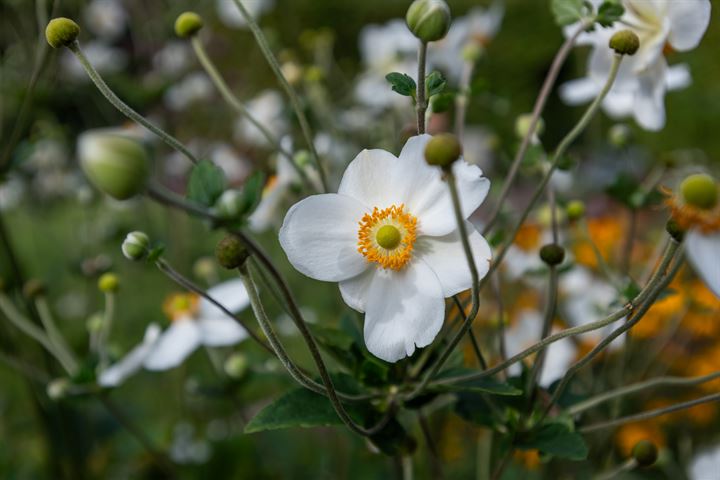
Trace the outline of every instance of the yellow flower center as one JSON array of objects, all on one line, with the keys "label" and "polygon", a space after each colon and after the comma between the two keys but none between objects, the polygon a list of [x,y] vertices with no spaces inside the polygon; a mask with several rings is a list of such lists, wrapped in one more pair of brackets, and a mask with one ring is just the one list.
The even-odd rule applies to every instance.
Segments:
[{"label": "yellow flower center", "polygon": [[175,321],[181,318],[188,317],[193,317],[197,314],[199,307],[199,296],[192,293],[176,293],[168,296],[164,302],[162,307],[164,313],[171,321]]},{"label": "yellow flower center", "polygon": [[375,207],[371,214],[365,214],[359,223],[358,238],[358,251],[370,262],[374,262],[386,269],[400,270],[410,261],[416,238],[416,232],[417,218],[403,210],[405,205],[398,206],[393,205],[382,210]]},{"label": "yellow flower center", "polygon": [[666,196],[665,204],[670,208],[672,217],[684,231],[692,228],[696,228],[705,234],[720,232],[720,202],[709,208],[702,208],[687,202],[682,193],[676,194],[671,190],[661,186],[661,190]]}]

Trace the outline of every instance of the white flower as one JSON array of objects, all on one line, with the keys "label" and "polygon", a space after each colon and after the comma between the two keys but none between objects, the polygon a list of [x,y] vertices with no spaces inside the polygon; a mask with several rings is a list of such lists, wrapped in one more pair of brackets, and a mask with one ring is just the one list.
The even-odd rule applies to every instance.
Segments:
[{"label": "white flower", "polygon": [[692,229],[686,233],[685,241],[688,258],[695,271],[702,279],[709,289],[714,293],[716,297],[720,298],[720,231],[705,233],[698,229]]},{"label": "white flower", "polygon": [[[250,114],[276,138],[282,137],[289,129],[287,118],[285,117],[283,97],[280,93],[274,90],[265,90],[252,100],[248,102],[246,106]],[[235,125],[235,134],[238,139],[256,146],[264,147],[269,145],[265,136],[243,115],[239,117]]]},{"label": "white flower", "polygon": [[689,466],[689,476],[690,480],[712,480],[716,478],[720,469],[720,446],[716,446],[711,448],[702,450],[695,455],[692,459]]},{"label": "white flower", "polygon": [[[565,87],[560,93],[568,103],[576,103],[593,98],[606,81],[614,53],[608,46],[609,38],[618,30],[631,29],[640,37],[640,48],[636,54],[625,58],[622,63],[615,83],[603,106],[608,113],[617,117],[633,114],[639,125],[648,130],[660,130],[665,124],[664,96],[667,91],[688,85],[690,76],[685,66],[679,66],[674,69],[669,68],[664,55],[669,49],[683,52],[694,49],[699,43],[709,24],[711,6],[709,0],[622,0],[625,12],[621,19],[611,28],[606,29],[596,28],[594,32],[582,35],[578,43],[595,45],[588,66],[588,78]],[[574,25],[565,31],[569,32],[578,27]],[[599,0],[594,0],[593,4],[600,4]]]},{"label": "white flower", "polygon": [[[99,385],[109,387],[116,386],[143,367],[149,370],[167,370],[178,366],[200,346],[214,347],[234,345],[247,337],[247,333],[236,321],[210,302],[193,294],[177,294],[170,297],[165,303],[164,308],[172,320],[171,326],[161,333],[158,326],[152,323],[146,331],[143,342],[128,353],[124,358],[101,373],[98,380]],[[222,283],[208,290],[207,294],[233,313],[239,311],[249,306],[249,299],[241,281],[237,279]]]},{"label": "white flower", "polygon": [[187,41],[176,40],[167,42],[153,57],[152,61],[154,69],[165,75],[171,76],[179,74],[187,68],[192,57],[190,48]]},{"label": "white flower", "polygon": [[92,33],[108,41],[114,41],[124,32],[127,22],[128,17],[126,12],[120,1],[116,0],[94,0],[84,9],[85,24]]},{"label": "white flower", "polygon": [[[100,41],[91,41],[83,44],[83,51],[89,61],[100,74],[114,74],[123,70],[126,66],[128,62],[128,54],[122,49],[110,46]],[[83,67],[72,52],[67,51],[62,54],[61,65],[65,74],[69,75],[73,80],[80,81],[90,81]]]},{"label": "white flower", "polygon": [[[343,299],[353,309],[365,313],[364,336],[369,351],[383,360],[394,362],[431,343],[443,325],[446,298],[471,287],[471,279],[453,213],[451,199],[439,169],[428,166],[424,160],[424,149],[431,136],[421,135],[409,139],[398,158],[384,150],[363,150],[349,165],[343,176],[338,193],[311,196],[294,205],[287,214],[279,234],[281,245],[293,266],[303,274],[321,281],[338,282]],[[489,191],[489,181],[482,176],[482,171],[461,159],[452,167],[457,179],[464,218],[468,218],[483,201]],[[466,221],[472,250],[480,276],[484,276],[488,270],[491,253],[489,245],[470,223]]]},{"label": "white flower", "polygon": [[211,81],[205,73],[200,71],[190,73],[181,80],[166,91],[164,96],[164,100],[169,109],[176,111],[182,111],[192,104],[198,102],[211,98],[214,92],[214,88]]},{"label": "white flower", "polygon": [[[218,16],[222,23],[228,27],[233,28],[246,28],[247,24],[234,0],[216,0],[216,7]],[[272,9],[275,0],[240,0],[252,18],[257,19],[264,13]]]},{"label": "white flower", "polygon": [[299,181],[298,175],[288,160],[285,156],[280,155],[278,158],[278,166],[276,174],[268,179],[262,193],[261,201],[248,219],[250,229],[255,232],[262,232],[267,230],[273,226],[279,224],[279,218],[281,206],[292,186]]}]

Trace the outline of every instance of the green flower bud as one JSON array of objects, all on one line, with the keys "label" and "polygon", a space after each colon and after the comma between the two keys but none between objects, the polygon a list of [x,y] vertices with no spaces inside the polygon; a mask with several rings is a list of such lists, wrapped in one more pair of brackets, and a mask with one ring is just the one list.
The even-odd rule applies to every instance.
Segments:
[{"label": "green flower bud", "polygon": [[627,146],[631,139],[632,135],[632,131],[627,125],[623,124],[616,124],[611,127],[608,132],[608,139],[609,143],[616,147],[621,148]]},{"label": "green flower bud", "polygon": [[219,216],[224,219],[228,220],[238,218],[245,208],[244,195],[238,190],[225,190],[215,203],[215,208]]},{"label": "green flower bud", "polygon": [[578,200],[573,200],[568,203],[566,207],[566,214],[569,221],[576,221],[582,218],[585,214],[585,205],[582,201]]},{"label": "green flower bud", "polygon": [[122,244],[121,248],[124,256],[130,260],[138,261],[144,259],[149,253],[150,238],[143,232],[136,231],[128,233]]},{"label": "green flower bud", "polygon": [[462,154],[462,147],[459,141],[455,135],[448,133],[442,133],[431,138],[426,145],[424,153],[426,162],[430,165],[436,166],[444,168],[449,168],[455,161],[459,159]]},{"label": "green flower bud", "polygon": [[684,240],[685,231],[680,226],[676,220],[671,218],[666,224],[666,231],[676,242],[680,243]]},{"label": "green flower bud", "polygon": [[609,47],[615,51],[618,55],[634,55],[640,47],[640,41],[637,34],[630,30],[622,30],[617,32],[610,38]]},{"label": "green flower bud", "polygon": [[181,38],[188,38],[194,36],[203,26],[203,20],[196,12],[188,11],[179,15],[176,20],[174,26],[176,35]]},{"label": "green flower bud", "polygon": [[641,440],[634,445],[632,452],[633,457],[641,467],[648,467],[653,465],[657,461],[658,455],[658,450],[654,443],[648,440]]},{"label": "green flower bud", "polygon": [[223,238],[218,244],[216,248],[216,257],[220,265],[227,269],[234,269],[239,267],[244,264],[250,253],[248,252],[240,238],[236,235],[231,234]]},{"label": "green flower bud", "polygon": [[305,150],[298,150],[293,156],[293,161],[299,166],[303,168],[306,167],[312,163],[312,156],[309,151]]},{"label": "green flower bud", "polygon": [[103,327],[105,322],[103,316],[103,314],[98,312],[89,317],[86,322],[86,328],[89,334],[93,334],[99,332]]},{"label": "green flower bud", "polygon": [[[530,129],[532,118],[532,114],[522,114],[516,119],[515,128],[515,132],[518,138],[523,139],[530,134]],[[532,132],[532,135],[539,136],[544,132],[544,122],[542,118],[538,118],[535,128],[534,132]]]},{"label": "green flower bud", "polygon": [[547,244],[542,247],[540,251],[540,257],[542,261],[551,266],[555,266],[560,264],[564,261],[565,255],[565,251],[563,247],[559,245],[555,244]]},{"label": "green flower bud", "polygon": [[23,295],[27,298],[31,300],[41,296],[45,295],[47,290],[44,282],[38,279],[29,279],[23,287]]},{"label": "green flower bud", "polygon": [[119,287],[119,280],[116,274],[110,273],[106,273],[101,275],[98,281],[98,288],[101,292],[108,293],[116,292]]},{"label": "green flower bud", "polygon": [[408,9],[406,16],[406,22],[408,27],[413,34],[424,43],[440,40],[445,37],[449,29],[451,21],[451,15],[449,7],[444,0],[415,0]]},{"label": "green flower bud", "polygon": [[51,20],[48,24],[45,31],[47,43],[54,48],[59,48],[64,46],[68,46],[75,42],[80,32],[80,28],[77,23],[70,19],[64,17],[60,17]]},{"label": "green flower bud", "polygon": [[234,353],[227,358],[223,366],[226,374],[231,378],[235,379],[239,379],[243,377],[247,371],[248,367],[248,361],[246,356],[242,354],[238,353]]},{"label": "green flower bud", "polygon": [[139,193],[145,188],[149,172],[149,157],[145,148],[139,140],[126,132],[118,129],[102,129],[85,132],[78,139],[78,153],[82,169],[90,181],[101,191],[118,200],[128,199]]},{"label": "green flower bud", "polygon": [[711,175],[703,174],[693,174],[684,179],[680,186],[680,192],[685,202],[690,205],[703,209],[712,209],[718,204],[718,185]]},{"label": "green flower bud", "polygon": [[48,396],[51,400],[57,401],[65,398],[70,391],[71,387],[71,382],[65,378],[61,378],[50,381],[46,387],[46,392]]}]

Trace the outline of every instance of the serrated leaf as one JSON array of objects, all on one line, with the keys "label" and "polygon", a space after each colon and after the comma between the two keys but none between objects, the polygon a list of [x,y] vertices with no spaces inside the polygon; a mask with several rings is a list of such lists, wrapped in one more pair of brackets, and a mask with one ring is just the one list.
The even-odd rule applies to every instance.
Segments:
[{"label": "serrated leaf", "polygon": [[621,18],[625,11],[624,7],[616,1],[606,1],[598,8],[597,22],[604,27],[609,27]]},{"label": "serrated leaf", "polygon": [[582,436],[578,433],[573,431],[566,425],[559,423],[547,423],[517,439],[515,446],[524,450],[538,449],[541,453],[571,460],[583,460],[587,458],[588,452],[587,446]]},{"label": "serrated leaf", "polygon": [[250,215],[257,207],[261,200],[265,182],[265,174],[260,171],[255,171],[246,181],[243,187],[242,196],[243,194],[243,215]]},{"label": "serrated leaf", "polygon": [[556,21],[559,26],[566,26],[581,20],[588,12],[584,0],[552,0],[551,5],[551,9]]},{"label": "serrated leaf", "polygon": [[226,188],[226,181],[224,173],[221,169],[208,160],[202,160],[193,167],[188,180],[187,191],[187,197],[191,200],[208,207],[212,206]]},{"label": "serrated leaf", "polygon": [[432,71],[426,78],[426,87],[427,99],[435,95],[442,93],[447,85],[447,81],[439,71]]},{"label": "serrated leaf", "polygon": [[404,96],[409,96],[415,99],[417,87],[412,77],[398,72],[392,72],[387,74],[385,78],[392,86],[392,90]]}]

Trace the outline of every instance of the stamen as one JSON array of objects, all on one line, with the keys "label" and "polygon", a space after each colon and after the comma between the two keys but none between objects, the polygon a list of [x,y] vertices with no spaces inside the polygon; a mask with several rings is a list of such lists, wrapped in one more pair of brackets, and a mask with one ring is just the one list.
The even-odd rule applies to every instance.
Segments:
[{"label": "stamen", "polygon": [[168,296],[163,303],[163,311],[168,318],[172,321],[176,321],[180,318],[187,317],[194,317],[198,311],[199,305],[199,296],[191,293],[176,293]]},{"label": "stamen", "polygon": [[403,211],[404,205],[397,206],[393,205],[382,210],[375,207],[372,213],[364,215],[359,223],[358,238],[358,250],[370,262],[374,262],[386,269],[400,270],[411,260],[416,236],[416,229],[417,219],[410,214]]}]

